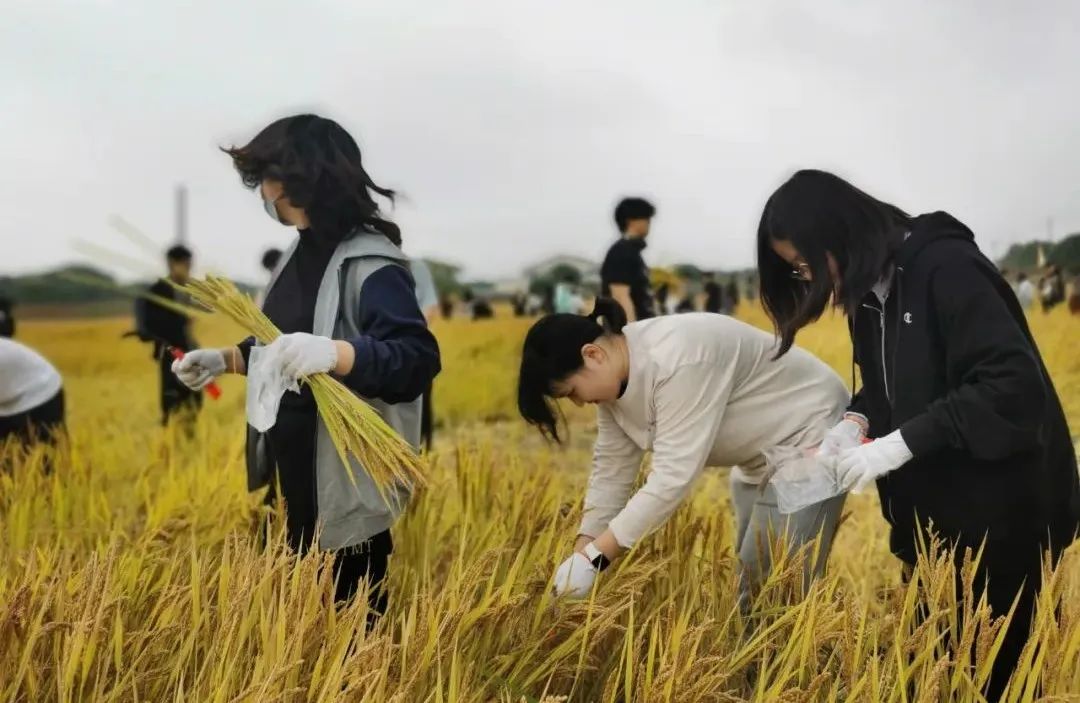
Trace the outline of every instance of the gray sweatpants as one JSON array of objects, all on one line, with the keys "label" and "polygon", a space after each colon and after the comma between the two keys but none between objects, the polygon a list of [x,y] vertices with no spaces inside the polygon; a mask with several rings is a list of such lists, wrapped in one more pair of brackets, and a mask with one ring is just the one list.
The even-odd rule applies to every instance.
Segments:
[{"label": "gray sweatpants", "polygon": [[770,546],[773,539],[783,535],[790,551],[794,552],[820,535],[819,547],[816,556],[808,553],[804,567],[804,590],[809,584],[811,579],[823,573],[842,512],[846,494],[834,497],[787,515],[780,513],[773,488],[767,484],[762,491],[759,486],[732,478],[731,491],[736,523],[735,551],[739,558],[740,588],[740,605],[744,610],[749,606],[751,593],[765,581],[771,568]]}]

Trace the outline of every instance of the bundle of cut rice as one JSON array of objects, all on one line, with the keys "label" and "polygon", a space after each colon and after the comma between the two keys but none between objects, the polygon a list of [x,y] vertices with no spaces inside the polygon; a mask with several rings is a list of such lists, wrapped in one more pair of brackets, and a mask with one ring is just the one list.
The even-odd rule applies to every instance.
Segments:
[{"label": "bundle of cut rice", "polygon": [[[381,492],[396,484],[412,487],[426,485],[424,461],[378,414],[375,410],[329,374],[321,373],[305,379],[312,389],[317,406],[343,464],[349,465],[348,457],[353,456],[363,466]],[[204,280],[193,279],[183,287],[195,301],[229,317],[263,344],[268,344],[282,334],[248,296],[240,291],[228,279],[210,275]],[[356,481],[350,471],[350,479]]]}]

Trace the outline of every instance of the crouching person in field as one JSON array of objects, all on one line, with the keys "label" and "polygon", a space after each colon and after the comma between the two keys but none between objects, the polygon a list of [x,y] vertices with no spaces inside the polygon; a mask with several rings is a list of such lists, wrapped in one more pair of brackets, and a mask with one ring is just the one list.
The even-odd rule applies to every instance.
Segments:
[{"label": "crouching person in field", "polygon": [[[61,376],[55,368],[42,356],[32,349],[11,339],[0,337],[0,449],[9,441],[28,447],[40,443],[50,443],[60,438],[64,431],[65,411]],[[52,466],[46,465],[47,471]]]},{"label": "crouching person in field", "polygon": [[[245,185],[258,193],[254,202],[276,222],[298,230],[268,286],[261,309],[283,334],[262,351],[253,352],[254,338],[227,349],[196,349],[172,366],[175,373],[190,388],[201,388],[222,372],[247,373],[249,364],[272,378],[275,371],[292,380],[329,372],[374,407],[393,429],[417,450],[420,442],[422,394],[440,369],[439,348],[419,307],[398,227],[381,216],[373,195],[393,196],[393,192],[376,186],[362,166],[360,148],[338,123],[313,115],[298,115],[271,123],[247,145],[227,150]],[[343,465],[307,383],[299,393],[285,392],[273,426],[262,435],[249,428],[248,457],[249,488],[278,485],[285,503],[287,537],[292,548],[301,553],[315,547],[335,553],[336,600],[349,601],[366,577],[372,614],[384,614],[388,602],[382,584],[393,547],[390,530],[410,496],[403,487],[383,495],[360,464]],[[270,369],[252,359],[274,359]]]},{"label": "crouching person in field", "polygon": [[[801,349],[776,361],[774,336],[730,317],[701,313],[651,319],[626,325],[622,308],[612,300],[599,299],[591,315],[550,314],[537,322],[526,336],[521,364],[518,403],[522,417],[558,442],[555,400],[565,397],[578,405],[596,404],[598,430],[580,530],[573,552],[557,569],[554,586],[557,593],[587,598],[596,577],[609,563],[667,520],[686,498],[705,465],[732,466],[731,489],[735,512],[735,548],[740,560],[741,601],[770,571],[769,544],[773,536],[781,535],[795,548],[822,537],[816,563],[807,563],[807,578],[822,573],[841,514],[843,494],[788,515],[779,513],[774,489],[765,482],[766,464],[762,451],[776,446],[827,450],[860,441],[857,426],[843,427],[825,442],[828,429],[841,419],[850,396],[840,378],[820,360]],[[653,451],[652,469],[643,486],[631,496],[644,452]]]}]

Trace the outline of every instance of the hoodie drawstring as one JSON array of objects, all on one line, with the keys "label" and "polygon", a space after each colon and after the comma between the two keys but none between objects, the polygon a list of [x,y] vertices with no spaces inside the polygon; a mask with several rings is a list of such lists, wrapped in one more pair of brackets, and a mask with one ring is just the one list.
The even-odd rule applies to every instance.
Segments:
[{"label": "hoodie drawstring", "polygon": [[856,335],[855,334],[855,327],[858,308],[857,311],[849,316],[850,322],[850,327],[849,332],[852,349],[851,374],[851,395],[853,399],[857,391],[856,386],[856,363],[854,351]]},{"label": "hoodie drawstring", "polygon": [[[901,330],[901,322],[904,315],[902,305],[902,278],[904,270],[902,267],[896,267],[896,299],[895,303],[897,308],[895,316],[894,329],[894,346],[892,356],[890,360],[890,368],[889,375],[893,380],[893,389],[896,390],[896,358],[898,353]],[[890,408],[894,407],[894,394],[890,394]],[[886,388],[888,385],[888,380],[886,377]]]}]

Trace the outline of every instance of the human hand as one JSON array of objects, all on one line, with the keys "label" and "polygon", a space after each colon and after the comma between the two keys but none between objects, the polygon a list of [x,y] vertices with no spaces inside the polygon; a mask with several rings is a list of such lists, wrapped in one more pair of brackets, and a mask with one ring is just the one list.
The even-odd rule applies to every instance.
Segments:
[{"label": "human hand", "polygon": [[338,354],[335,342],[329,338],[305,333],[282,334],[267,347],[268,352],[274,347],[271,357],[276,359],[276,363],[280,364],[282,375],[295,380],[320,373],[328,373],[337,366]]},{"label": "human hand", "polygon": [[841,422],[835,426],[826,434],[815,455],[820,458],[826,458],[836,456],[845,450],[858,447],[865,439],[868,424],[866,418],[856,413],[848,413]]},{"label": "human hand", "polygon": [[832,466],[837,484],[845,490],[850,489],[859,492],[878,478],[902,466],[914,457],[898,429],[889,435],[860,446],[842,451],[839,455],[826,459]]},{"label": "human hand", "polygon": [[201,390],[226,371],[226,361],[223,353],[217,349],[197,349],[184,354],[182,358],[174,360],[171,366],[171,370],[181,382],[191,390]]},{"label": "human hand", "polygon": [[556,596],[564,596],[577,599],[588,598],[596,578],[597,570],[583,553],[575,551],[571,556],[564,560],[555,572],[553,587]]},{"label": "human hand", "polygon": [[579,534],[574,544],[574,551],[583,553],[586,546],[594,541],[594,538],[588,535],[583,534]]}]

